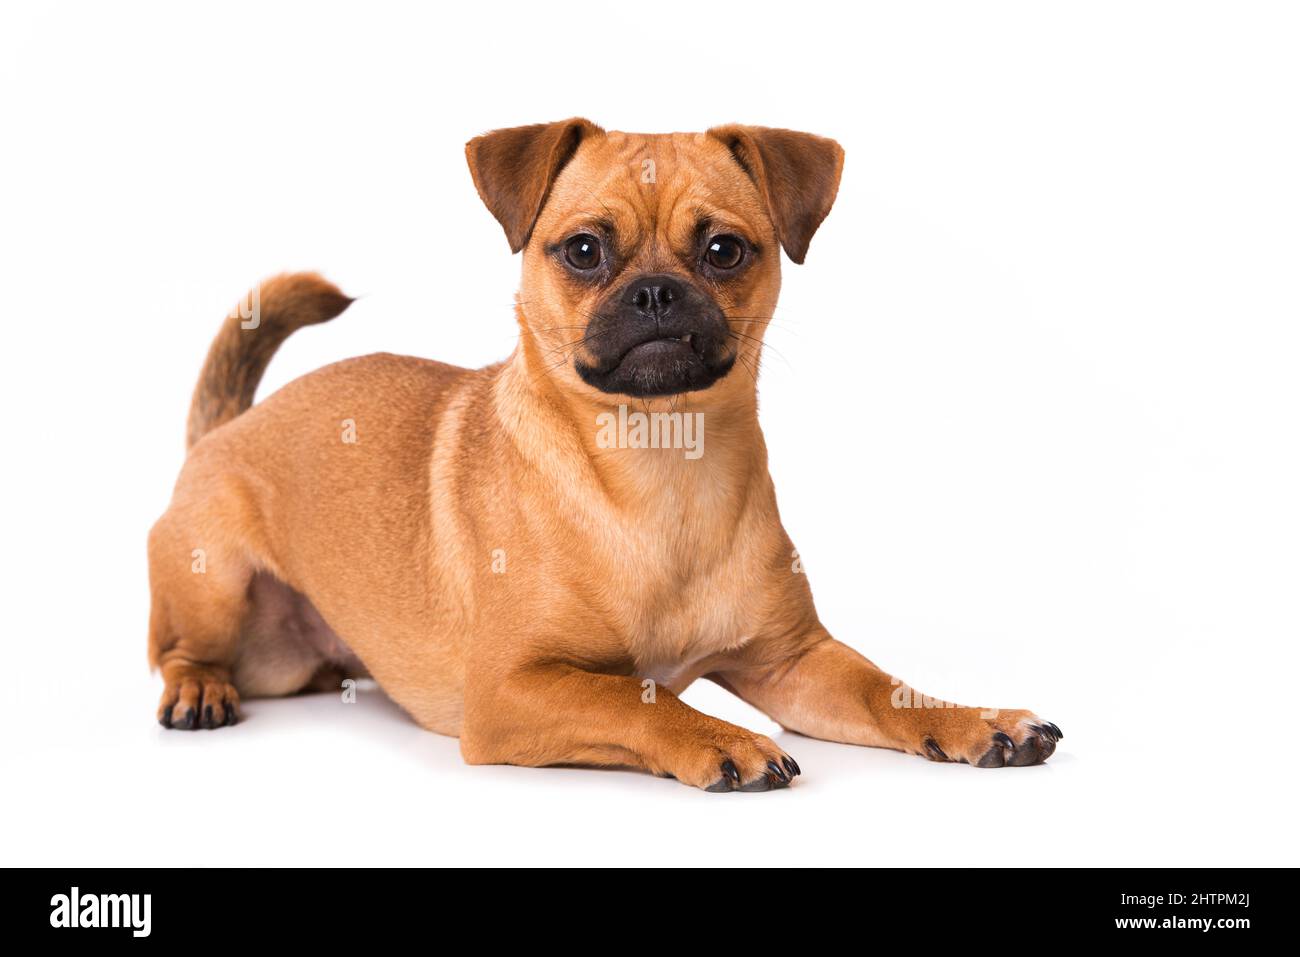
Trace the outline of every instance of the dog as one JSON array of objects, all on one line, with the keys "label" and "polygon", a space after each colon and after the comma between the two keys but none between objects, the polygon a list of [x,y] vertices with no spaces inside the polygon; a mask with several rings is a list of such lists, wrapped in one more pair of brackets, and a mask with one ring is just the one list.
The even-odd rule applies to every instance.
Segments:
[{"label": "dog", "polygon": [[[318,274],[281,275],[256,287],[256,309],[231,313],[210,349],[189,409],[188,453],[169,507],[149,533],[149,659],[165,682],[157,718],[166,729],[219,728],[239,720],[241,699],[338,688],[345,678],[371,677],[425,729],[457,737],[468,764],[625,766],[714,792],[783,789],[802,769],[772,739],[692,709],[678,697],[696,678],[710,679],[801,735],[987,767],[1037,765],[1051,756],[1062,733],[1030,711],[960,707],[917,695],[822,627],[793,545],[780,521],[757,415],[757,364],[780,284],[780,252],[801,264],[838,191],[845,152],[832,139],[780,129],[732,125],[697,134],[626,135],[577,119],[489,132],[465,147],[473,184],[523,263],[515,311],[521,337],[509,360],[477,371],[384,353],[340,362],[298,379],[255,406],[254,390],[273,352],[293,330],[338,316],[352,301]],[[697,416],[707,440],[698,456],[649,440],[636,413],[670,425],[676,415]]]}]

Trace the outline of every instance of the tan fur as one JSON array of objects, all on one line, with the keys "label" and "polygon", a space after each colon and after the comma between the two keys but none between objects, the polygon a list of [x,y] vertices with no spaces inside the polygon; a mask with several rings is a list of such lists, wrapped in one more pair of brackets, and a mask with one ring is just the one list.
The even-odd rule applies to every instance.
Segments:
[{"label": "tan fur", "polygon": [[[585,120],[490,133],[467,148],[476,186],[524,260],[517,310],[520,343],[507,362],[474,372],[426,360],[378,355],[341,362],[298,380],[242,414],[278,335],[348,301],[317,275],[282,277],[261,288],[262,312],[278,317],[261,331],[224,327],[196,391],[192,447],[168,510],[150,533],[150,657],[165,679],[160,716],[171,727],[215,726],[237,713],[239,695],[288,693],[368,671],[423,727],[459,737],[469,763],[628,765],[717,790],[786,785],[799,769],[771,740],[686,707],[676,696],[699,676],[715,679],[790,728],[810,735],[976,763],[1035,763],[1050,754],[1059,733],[1027,713],[897,706],[897,684],[822,628],[779,517],[756,412],[756,364],[780,286],[778,245],[799,261],[834,198],[844,154],[830,139],[751,127],[659,136],[606,133]],[[731,373],[707,389],[667,398],[629,399],[594,390],[577,376],[572,361],[588,353],[582,330],[605,290],[573,283],[548,251],[598,216],[612,221],[626,258],[625,271],[690,276],[688,248],[702,214],[754,239],[759,256],[743,277],[712,290],[733,331],[738,360]],[[641,410],[704,412],[707,452],[695,461],[674,449],[600,448],[595,416],[623,402]]]}]

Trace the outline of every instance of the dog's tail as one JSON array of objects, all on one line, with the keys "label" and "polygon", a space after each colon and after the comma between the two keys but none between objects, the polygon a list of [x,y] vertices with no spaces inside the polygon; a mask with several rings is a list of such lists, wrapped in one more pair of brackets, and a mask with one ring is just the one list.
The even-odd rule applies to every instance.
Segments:
[{"label": "dog's tail", "polygon": [[193,395],[187,426],[187,448],[191,447],[208,432],[235,418],[251,406],[257,386],[273,354],[288,336],[298,328],[330,320],[345,310],[353,300],[317,273],[293,273],[276,276],[254,287],[227,317],[209,350]]}]

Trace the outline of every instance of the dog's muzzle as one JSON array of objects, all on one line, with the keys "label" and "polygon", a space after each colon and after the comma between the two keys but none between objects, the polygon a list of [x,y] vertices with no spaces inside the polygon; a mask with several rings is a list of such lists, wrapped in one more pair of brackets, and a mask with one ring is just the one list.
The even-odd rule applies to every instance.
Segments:
[{"label": "dog's muzzle", "polygon": [[736,359],[725,317],[717,303],[693,284],[665,273],[637,277],[603,301],[587,327],[586,345],[591,359],[577,358],[574,368],[586,383],[604,392],[642,397],[670,395],[705,389],[729,373]]}]

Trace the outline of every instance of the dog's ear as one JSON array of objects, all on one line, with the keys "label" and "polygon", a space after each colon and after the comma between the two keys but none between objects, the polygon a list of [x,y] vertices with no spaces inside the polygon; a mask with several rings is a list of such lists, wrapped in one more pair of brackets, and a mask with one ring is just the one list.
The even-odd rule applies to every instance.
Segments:
[{"label": "dog's ear", "polygon": [[584,138],[604,132],[600,127],[584,119],[574,118],[564,121],[496,130],[475,138],[466,144],[466,155],[474,183],[483,202],[505,230],[512,252],[519,252],[526,245],[554,180],[573,155]]},{"label": "dog's ear", "polygon": [[707,133],[721,141],[756,184],[766,203],[780,242],[791,261],[802,264],[812,237],[829,212],[837,194],[845,153],[835,140],[796,131],[739,125],[711,128]]}]

